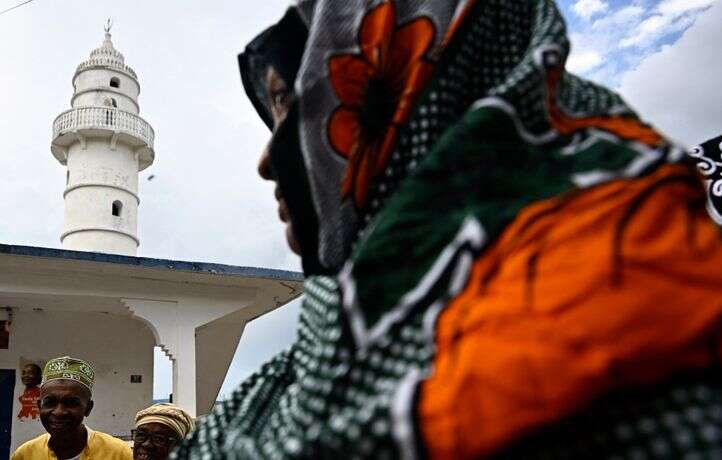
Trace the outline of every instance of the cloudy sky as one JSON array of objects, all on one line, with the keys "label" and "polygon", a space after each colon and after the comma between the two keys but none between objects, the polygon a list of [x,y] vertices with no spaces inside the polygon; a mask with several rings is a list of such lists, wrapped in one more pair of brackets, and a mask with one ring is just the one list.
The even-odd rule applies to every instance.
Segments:
[{"label": "cloudy sky", "polygon": [[[140,256],[299,270],[295,257],[286,249],[282,228],[277,222],[272,186],[256,177],[255,164],[268,135],[242,92],[235,56],[257,32],[281,15],[289,0],[113,0],[37,0],[0,16],[0,213],[0,243],[58,247],[63,215],[64,170],[49,154],[51,124],[56,115],[69,108],[73,70],[102,40],[105,18],[114,18],[113,41],[139,75],[141,114],[156,130],[156,163],[141,175]],[[558,2],[568,21],[574,49],[568,67],[580,74],[618,89],[632,105],[674,139],[689,145],[722,133],[722,59],[718,56],[722,37],[722,5],[720,0],[563,0]],[[259,364],[292,341],[298,306],[292,304],[250,324],[245,332],[222,391],[226,393]],[[164,397],[170,390],[169,364],[159,357],[155,395]],[[13,6],[21,0],[0,0],[0,10]],[[157,176],[152,182],[144,180],[150,174]]]}]

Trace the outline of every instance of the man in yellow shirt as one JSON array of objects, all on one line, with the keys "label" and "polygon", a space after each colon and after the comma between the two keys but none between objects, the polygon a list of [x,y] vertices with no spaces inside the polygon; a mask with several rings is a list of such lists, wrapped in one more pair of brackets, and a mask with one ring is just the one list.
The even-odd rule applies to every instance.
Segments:
[{"label": "man in yellow shirt", "polygon": [[122,441],[104,433],[91,430],[84,425],[83,421],[91,412],[93,407],[92,388],[95,376],[91,366],[87,362],[66,356],[48,361],[43,372],[40,398],[38,402],[41,421],[47,433],[25,443],[18,448],[12,456],[12,460],[132,460],[132,454],[128,445]]}]

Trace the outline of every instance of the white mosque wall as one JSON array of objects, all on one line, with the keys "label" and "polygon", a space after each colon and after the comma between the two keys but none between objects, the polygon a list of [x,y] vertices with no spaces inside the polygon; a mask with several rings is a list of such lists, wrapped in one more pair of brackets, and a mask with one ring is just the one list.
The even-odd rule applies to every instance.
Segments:
[{"label": "white mosque wall", "polygon": [[[11,330],[10,346],[8,350],[0,350],[0,368],[17,370],[14,402],[11,451],[24,442],[45,432],[39,420],[19,421],[17,415],[21,408],[18,399],[25,390],[20,378],[22,365],[31,362],[42,364],[52,357],[68,355],[88,360],[93,366],[96,373],[96,381],[93,392],[95,407],[86,422],[90,428],[118,436],[129,436],[136,412],[152,403],[154,336],[145,324],[131,317],[101,313],[49,311],[37,311],[21,309],[14,314]],[[141,383],[131,383],[131,376],[141,377]]]},{"label": "white mosque wall", "polygon": [[65,196],[65,220],[62,237],[63,248],[74,250],[95,251],[116,254],[135,255],[138,247],[137,232],[137,221],[139,201],[138,194],[138,160],[131,147],[118,142],[114,151],[110,149],[108,138],[86,139],[85,147],[79,142],[74,143],[69,149],[67,162],[68,172]]}]

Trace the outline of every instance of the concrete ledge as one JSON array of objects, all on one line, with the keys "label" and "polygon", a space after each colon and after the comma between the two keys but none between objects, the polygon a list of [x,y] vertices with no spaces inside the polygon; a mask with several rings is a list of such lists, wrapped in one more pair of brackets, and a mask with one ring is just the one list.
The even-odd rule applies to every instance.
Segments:
[{"label": "concrete ledge", "polygon": [[66,237],[73,234],[94,231],[106,232],[118,234],[128,237],[134,240],[137,246],[139,246],[140,242],[138,238],[134,235],[128,232],[120,230],[108,228],[98,227],[87,227],[81,228],[73,229],[66,231],[61,234],[60,241],[63,242]]},{"label": "concrete ledge", "polygon": [[110,184],[98,183],[80,183],[67,187],[63,194],[64,199],[70,191],[71,192],[74,190],[86,187],[100,187],[109,188],[125,192],[133,196],[136,200],[139,206],[140,204],[140,199],[138,195],[129,189],[114,185]]}]

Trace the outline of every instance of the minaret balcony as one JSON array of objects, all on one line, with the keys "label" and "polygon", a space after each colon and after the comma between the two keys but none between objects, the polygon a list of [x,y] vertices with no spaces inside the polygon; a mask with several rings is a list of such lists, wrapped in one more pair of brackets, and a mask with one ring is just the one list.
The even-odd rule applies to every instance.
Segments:
[{"label": "minaret balcony", "polygon": [[109,137],[113,149],[118,142],[129,145],[135,149],[139,157],[139,170],[144,169],[153,163],[154,155],[154,131],[149,123],[139,116],[133,113],[111,107],[77,107],[61,113],[55,120],[53,124],[53,138],[51,150],[61,164],[65,164],[67,160],[67,148],[76,141],[84,142],[84,138],[101,137]]}]

